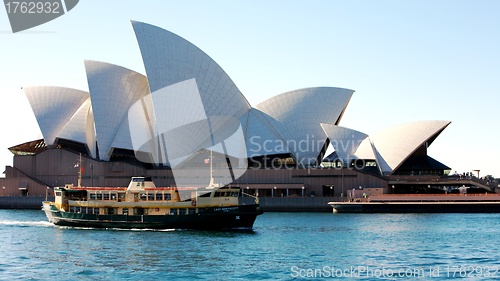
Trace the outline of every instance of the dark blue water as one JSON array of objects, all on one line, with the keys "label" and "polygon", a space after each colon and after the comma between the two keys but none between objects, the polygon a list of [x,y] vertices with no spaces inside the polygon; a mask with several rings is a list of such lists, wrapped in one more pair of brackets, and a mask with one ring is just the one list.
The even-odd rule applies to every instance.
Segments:
[{"label": "dark blue water", "polygon": [[7,280],[171,280],[288,280],[297,278],[304,280],[331,279],[376,279],[399,280],[411,278],[425,280],[442,280],[462,278],[469,280],[488,280],[500,276],[500,215],[494,214],[343,214],[321,213],[266,213],[257,219],[253,232],[237,232],[118,230],[83,229],[55,227],[48,223],[42,211],[0,210],[0,280]]}]

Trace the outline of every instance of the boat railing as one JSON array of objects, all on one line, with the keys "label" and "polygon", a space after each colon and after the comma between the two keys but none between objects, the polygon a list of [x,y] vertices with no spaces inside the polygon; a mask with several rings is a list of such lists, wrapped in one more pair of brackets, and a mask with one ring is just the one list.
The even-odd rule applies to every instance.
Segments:
[{"label": "boat railing", "polygon": [[499,194],[493,193],[469,193],[461,194],[457,193],[437,194],[423,194],[425,193],[417,194],[413,194],[407,193],[409,194],[373,194],[369,196],[372,197],[402,197],[419,196],[424,197],[422,196],[438,197],[449,196],[447,197],[462,196],[490,196],[492,197],[499,196]]},{"label": "boat railing", "polygon": [[255,199],[255,203],[258,204],[259,204],[259,200],[258,196],[257,196],[243,192],[241,193],[244,195]]},{"label": "boat railing", "polygon": [[441,201],[500,201],[500,195],[492,193],[484,194],[469,194],[466,193],[462,194],[388,194],[372,195],[369,200],[373,202],[384,201]]}]

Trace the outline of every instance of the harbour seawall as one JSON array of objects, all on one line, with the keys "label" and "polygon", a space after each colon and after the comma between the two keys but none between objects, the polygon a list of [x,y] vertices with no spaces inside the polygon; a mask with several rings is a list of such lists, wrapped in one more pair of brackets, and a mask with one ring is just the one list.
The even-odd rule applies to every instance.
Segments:
[{"label": "harbour seawall", "polygon": [[[261,206],[261,210],[265,212],[332,212],[332,208],[326,203],[333,201],[338,201],[339,198],[333,197],[302,197],[300,198],[259,198],[259,202]],[[42,202],[45,201],[45,196],[0,196],[0,209],[41,209]],[[250,204],[254,202],[254,198],[242,198],[243,203]],[[54,198],[49,197],[48,200],[54,200]]]},{"label": "harbour seawall", "polygon": [[[41,209],[42,203],[46,199],[45,196],[0,196],[0,209]],[[54,200],[54,197],[48,197],[48,200]]]},{"label": "harbour seawall", "polygon": [[[267,212],[332,212],[332,207],[328,205],[328,202],[336,201],[340,201],[341,198],[337,197],[312,197],[284,198],[274,198],[267,197],[263,198],[259,198],[260,206],[262,211]],[[248,204],[254,202],[254,198],[243,198],[243,203]]]}]

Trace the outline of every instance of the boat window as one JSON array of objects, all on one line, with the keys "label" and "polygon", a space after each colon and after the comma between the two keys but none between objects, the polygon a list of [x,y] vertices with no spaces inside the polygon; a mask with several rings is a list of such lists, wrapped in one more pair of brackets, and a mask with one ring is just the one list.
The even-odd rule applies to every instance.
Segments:
[{"label": "boat window", "polygon": [[125,199],[125,193],[119,193],[119,198],[121,199]]},{"label": "boat window", "polygon": [[162,201],[163,199],[163,195],[160,193],[156,193],[156,199],[154,200],[158,201]]},{"label": "boat window", "polygon": [[177,215],[178,211],[178,209],[170,209],[170,215]]},{"label": "boat window", "polygon": [[228,197],[230,194],[230,192],[227,192],[227,193],[223,191],[217,191],[219,192],[215,192],[214,197]]},{"label": "boat window", "polygon": [[116,200],[117,196],[117,194],[115,193],[111,193],[111,200]]},{"label": "boat window", "polygon": [[100,194],[97,194],[97,200],[102,200],[102,194],[98,193]]},{"label": "boat window", "polygon": [[169,192],[168,194],[164,194],[164,200],[166,201],[170,201],[171,199],[171,195]]},{"label": "boat window", "polygon": [[110,194],[109,193],[105,193],[104,195],[103,193],[103,200],[109,200],[110,198]]},{"label": "boat window", "polygon": [[179,209],[179,215],[185,215],[186,213],[186,209]]},{"label": "boat window", "polygon": [[122,211],[123,216],[124,215],[128,215],[129,210],[127,209],[129,208],[123,208]]},{"label": "boat window", "polygon": [[210,197],[211,193],[212,192],[209,192],[205,193],[201,195],[198,196],[200,197]]},{"label": "boat window", "polygon": [[55,192],[56,197],[57,196],[61,196],[61,192],[60,191],[56,191],[58,192]]},{"label": "boat window", "polygon": [[99,208],[93,208],[93,214],[99,214],[100,213]]},{"label": "boat window", "polygon": [[81,207],[81,211],[80,212],[84,214],[88,213],[87,212],[87,207]]},{"label": "boat window", "polygon": [[189,214],[192,215],[192,214],[196,214],[196,209],[194,208],[190,208],[189,210]]},{"label": "boat window", "polygon": [[140,199],[146,201],[147,197],[147,195],[145,194],[140,194]]},{"label": "boat window", "polygon": [[137,183],[136,186],[138,187],[143,186],[144,182],[144,178],[135,178],[131,180],[134,180],[132,181]]},{"label": "boat window", "polygon": [[69,211],[70,212],[75,212],[75,207],[74,206],[70,206]]},{"label": "boat window", "polygon": [[90,200],[95,200],[96,198],[96,194],[95,193],[91,193],[90,196]]},{"label": "boat window", "polygon": [[154,194],[152,193],[148,193],[148,201],[154,201]]}]

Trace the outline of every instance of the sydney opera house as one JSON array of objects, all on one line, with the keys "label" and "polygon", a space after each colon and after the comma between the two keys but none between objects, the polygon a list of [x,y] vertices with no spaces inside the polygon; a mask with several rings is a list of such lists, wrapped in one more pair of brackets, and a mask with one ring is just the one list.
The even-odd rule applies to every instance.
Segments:
[{"label": "sydney opera house", "polygon": [[10,147],[14,159],[12,167],[7,167],[3,181],[4,193],[44,196],[47,188],[71,183],[76,184],[80,173],[82,186],[127,186],[131,176],[150,175],[158,186],[180,186],[207,185],[211,178],[216,182],[240,187],[246,192],[265,198],[337,197],[356,196],[379,193],[410,192],[427,189],[441,190],[445,187],[440,179],[451,169],[427,155],[427,149],[443,130],[449,125],[450,121],[422,121],[394,126],[370,135],[340,125],[354,90],[331,87],[314,87],[295,90],[277,95],[257,105],[251,105],[223,69],[203,51],[182,37],[155,26],[139,22],[132,22],[146,71],[146,75],[109,63],[88,60],[84,62],[88,84],[88,91],[54,86],[23,87],[44,138]]}]

